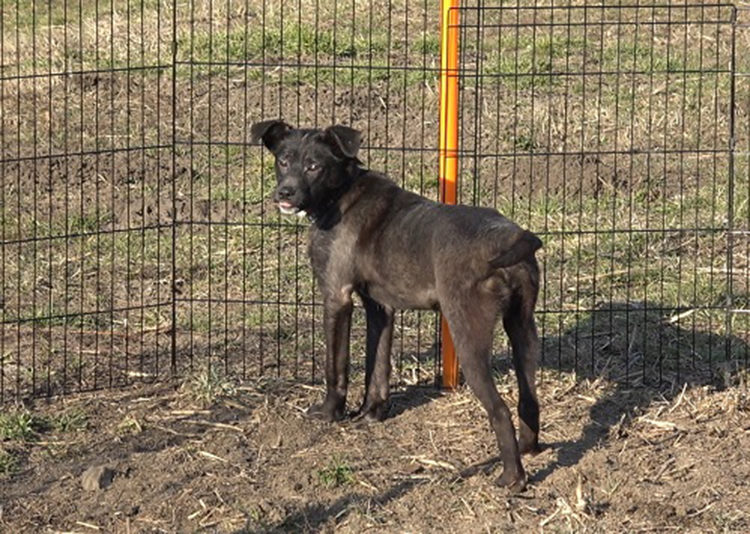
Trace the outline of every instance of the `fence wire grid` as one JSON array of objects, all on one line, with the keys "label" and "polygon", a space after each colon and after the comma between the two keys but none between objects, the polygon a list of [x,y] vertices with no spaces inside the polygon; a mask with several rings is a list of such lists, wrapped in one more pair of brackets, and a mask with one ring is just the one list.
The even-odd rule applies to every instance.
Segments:
[{"label": "fence wire grid", "polygon": [[[307,222],[280,216],[269,200],[274,184],[272,159],[248,139],[252,122],[277,117],[302,126],[352,125],[365,133],[361,159],[407,188],[437,200],[438,81],[440,74],[439,3],[373,0],[70,1],[52,2],[11,0],[1,4],[0,33],[0,401],[97,389],[213,371],[244,378],[269,376],[319,382],[325,351],[321,308],[306,255]],[[536,315],[543,340],[542,377],[561,372],[602,377],[634,386],[723,381],[748,364],[750,265],[750,120],[748,9],[728,3],[558,2],[462,2],[460,10],[459,202],[493,207],[542,236],[543,287]],[[399,315],[393,353],[398,383],[432,384],[440,372],[438,316],[433,312],[405,311]],[[352,338],[353,368],[363,370],[364,316],[356,310]],[[498,328],[495,360],[502,369],[507,343]]]}]

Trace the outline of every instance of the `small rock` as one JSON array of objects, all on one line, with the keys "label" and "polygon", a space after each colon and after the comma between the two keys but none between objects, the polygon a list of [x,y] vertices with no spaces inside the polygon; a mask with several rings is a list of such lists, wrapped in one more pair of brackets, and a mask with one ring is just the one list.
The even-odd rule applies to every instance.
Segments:
[{"label": "small rock", "polygon": [[125,504],[118,511],[118,512],[128,517],[133,517],[138,514],[140,510],[138,505],[129,505]]},{"label": "small rock", "polygon": [[111,485],[116,471],[106,466],[92,466],[85,471],[82,476],[82,485],[85,490],[94,491],[104,489]]}]

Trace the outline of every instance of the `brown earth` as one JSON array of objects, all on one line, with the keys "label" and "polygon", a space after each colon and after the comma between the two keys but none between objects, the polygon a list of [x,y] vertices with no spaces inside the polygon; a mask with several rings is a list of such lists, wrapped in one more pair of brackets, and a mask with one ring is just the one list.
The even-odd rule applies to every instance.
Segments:
[{"label": "brown earth", "polygon": [[[383,424],[323,423],[306,419],[304,408],[322,395],[322,388],[268,380],[223,385],[223,394],[206,405],[198,401],[201,390],[194,385],[145,387],[75,396],[48,404],[41,400],[23,408],[53,421],[68,413],[85,419],[81,427],[63,432],[42,429],[29,441],[5,440],[0,446],[18,459],[17,471],[0,484],[0,529],[6,532],[269,532],[506,532],[511,530],[570,532],[746,532],[750,526],[750,457],[750,397],[745,382],[720,391],[707,386],[678,388],[658,394],[642,389],[618,388],[603,380],[582,380],[549,372],[541,386],[544,453],[524,460],[530,477],[529,489],[515,497],[494,485],[496,447],[480,404],[464,388],[450,395],[423,388],[396,390],[390,416]],[[116,472],[111,486],[95,491],[82,489],[82,476],[87,467],[109,465]],[[512,402],[516,386],[500,377],[500,389]],[[352,399],[356,402],[362,391],[355,389]]]}]

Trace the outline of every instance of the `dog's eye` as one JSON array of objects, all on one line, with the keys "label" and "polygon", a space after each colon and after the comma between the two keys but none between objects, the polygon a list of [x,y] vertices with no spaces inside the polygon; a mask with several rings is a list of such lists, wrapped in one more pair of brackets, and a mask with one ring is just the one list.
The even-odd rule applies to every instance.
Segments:
[{"label": "dog's eye", "polygon": [[284,168],[285,168],[288,166],[288,162],[287,160],[283,158],[280,158],[277,160],[279,167]]},{"label": "dog's eye", "polygon": [[320,168],[320,166],[316,163],[312,163],[308,165],[306,170],[309,172],[317,172]]}]

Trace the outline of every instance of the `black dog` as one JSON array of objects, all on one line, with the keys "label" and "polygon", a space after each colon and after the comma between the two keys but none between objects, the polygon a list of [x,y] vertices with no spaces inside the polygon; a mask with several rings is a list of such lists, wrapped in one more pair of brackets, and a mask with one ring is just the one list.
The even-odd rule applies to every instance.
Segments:
[{"label": "black dog", "polygon": [[[309,256],[324,299],[324,322],[327,347],[326,366],[327,395],[323,403],[310,408],[309,414],[331,421],[344,417],[348,382],[349,344],[353,292],[361,296],[367,319],[365,398],[358,416],[381,421],[388,413],[391,344],[395,309],[438,309],[446,316],[466,380],[488,413],[500,447],[504,470],[497,483],[519,492],[525,486],[526,478],[519,454],[538,452],[539,413],[535,378],[539,345],[533,314],[539,286],[539,270],[534,255],[542,241],[491,209],[440,204],[402,189],[382,174],[363,169],[357,157],[361,137],[359,131],[339,125],[324,129],[294,129],[282,121],[254,123],[251,130],[253,141],[261,140],[274,155],[278,184],[273,197],[282,213],[306,214],[311,220]],[[491,377],[490,357],[493,329],[499,313],[510,340],[520,392],[519,411],[521,426],[518,442],[508,407],[500,397]]]}]

